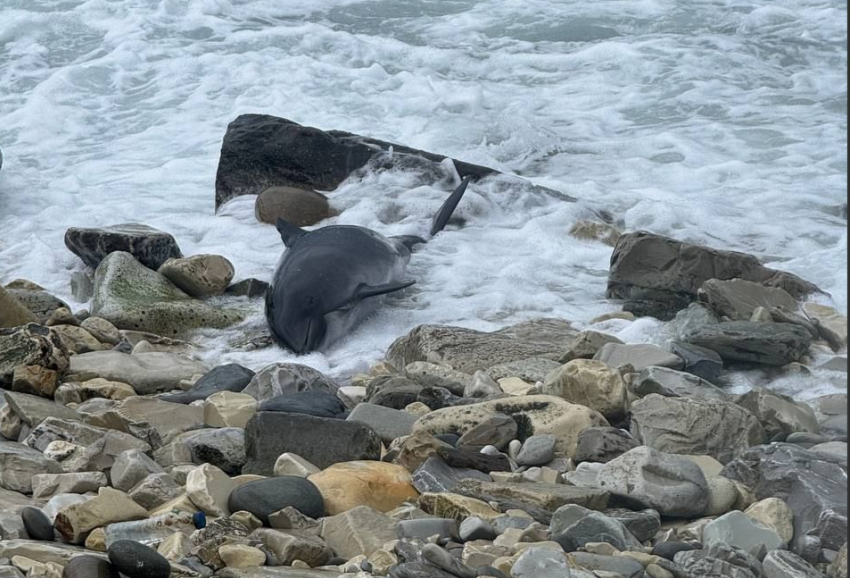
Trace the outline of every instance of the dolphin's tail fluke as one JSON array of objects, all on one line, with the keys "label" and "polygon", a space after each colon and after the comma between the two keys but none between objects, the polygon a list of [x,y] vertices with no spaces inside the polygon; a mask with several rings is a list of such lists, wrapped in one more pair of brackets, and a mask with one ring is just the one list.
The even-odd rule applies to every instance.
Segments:
[{"label": "dolphin's tail fluke", "polygon": [[462,197],[472,177],[466,176],[445,202],[433,218],[430,234],[432,237],[443,230],[449,220]]}]

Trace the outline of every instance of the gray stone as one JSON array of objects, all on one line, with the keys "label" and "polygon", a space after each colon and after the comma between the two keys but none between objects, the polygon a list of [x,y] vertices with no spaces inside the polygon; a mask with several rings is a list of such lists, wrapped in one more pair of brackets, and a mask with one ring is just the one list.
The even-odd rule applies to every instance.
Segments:
[{"label": "gray stone", "polygon": [[42,324],[46,325],[52,316],[59,309],[71,310],[68,304],[52,295],[39,286],[33,286],[28,282],[19,283],[14,281],[6,286],[6,290],[21,304],[34,314],[36,322]]},{"label": "gray stone", "polygon": [[639,441],[660,451],[676,454],[710,455],[722,463],[728,462],[738,453],[766,441],[765,433],[757,418],[748,411],[733,403],[714,399],[673,398],[652,394],[632,404],[632,435]]},{"label": "gray stone", "polygon": [[462,542],[466,542],[478,540],[482,540],[493,541],[497,536],[497,532],[489,522],[475,516],[471,516],[462,521],[459,528],[459,537]]},{"label": "gray stone", "polygon": [[516,459],[517,464],[521,466],[540,466],[550,462],[554,458],[556,441],[555,437],[551,435],[535,435],[526,439]]},{"label": "gray stone", "polygon": [[52,474],[64,473],[62,467],[58,462],[46,457],[40,452],[16,442],[0,442],[0,487],[25,494],[31,494],[33,490],[32,479],[34,475],[47,473]]},{"label": "gray stone", "polygon": [[130,253],[144,265],[152,269],[157,269],[166,259],[183,256],[175,240],[170,234],[142,224],[128,223],[100,228],[69,228],[65,235],[65,243],[69,250],[82,259],[86,265],[95,269],[108,254],[118,251]]},{"label": "gray stone", "polygon": [[846,470],[838,464],[823,460],[820,456],[793,444],[775,443],[751,448],[726,465],[721,475],[742,483],[751,489],[759,500],[774,497],[784,500],[794,514],[793,520],[795,543],[792,549],[799,554],[802,544],[798,542],[809,533],[816,532],[822,514],[830,510],[847,517]]},{"label": "gray stone", "polygon": [[690,373],[711,383],[715,382],[723,369],[723,360],[717,352],[709,349],[688,343],[677,341],[673,341],[668,346],[669,350],[676,355],[683,359],[684,363],[683,371]]},{"label": "gray stone", "polygon": [[367,403],[360,403],[354,408],[346,419],[349,421],[362,423],[368,425],[381,437],[382,441],[388,445],[395,439],[410,434],[416,421],[417,417],[407,412]]},{"label": "gray stone", "polygon": [[425,545],[422,549],[423,558],[438,568],[440,568],[459,578],[477,578],[478,573],[464,564],[444,549],[437,545],[430,543]]},{"label": "gray stone", "polygon": [[360,506],[341,514],[330,517],[324,518],[321,532],[321,536],[337,555],[348,559],[361,554],[367,556],[397,538],[396,529],[397,522],[388,516],[366,506]]},{"label": "gray stone", "polygon": [[739,278],[773,287],[780,287],[796,298],[819,290],[816,286],[790,273],[770,269],[763,266],[756,257],[742,253],[718,250],[682,242],[669,238],[642,231],[621,235],[611,258],[606,296],[615,299],[642,299],[650,291],[654,301],[683,301],[685,305],[696,297],[699,288],[709,279],[719,279],[723,280]]},{"label": "gray stone", "polygon": [[684,365],[683,360],[677,356],[658,346],[650,344],[627,344],[607,343],[597,352],[593,359],[600,361],[613,368],[623,365],[630,364],[636,371],[640,371],[646,367],[651,366],[668,367],[674,369],[681,369]]},{"label": "gray stone", "polygon": [[514,419],[505,415],[498,414],[489,417],[462,435],[457,443],[458,447],[466,446],[476,448],[482,448],[489,445],[495,447],[500,450],[503,450],[507,444],[516,438],[518,431],[518,425]]},{"label": "gray stone", "polygon": [[477,479],[483,481],[492,481],[491,477],[487,474],[471,468],[457,468],[449,466],[444,460],[438,457],[430,457],[415,471],[412,477],[412,482],[415,488],[421,493],[431,492],[429,493],[451,492],[456,485],[465,479]]},{"label": "gray stone", "polygon": [[820,428],[815,413],[811,407],[803,403],[797,403],[791,398],[763,388],[754,388],[750,392],[735,397],[734,402],[748,410],[756,416],[762,424],[769,440],[780,434],[788,435],[797,432],[818,433]]},{"label": "gray stone", "polygon": [[433,518],[429,517],[416,519],[404,520],[399,521],[396,530],[399,539],[414,539],[427,540],[431,537],[436,535],[442,544],[450,540],[459,540],[458,520],[443,518]]},{"label": "gray stone", "polygon": [[338,385],[318,371],[308,366],[290,363],[274,363],[257,372],[242,393],[250,395],[259,401],[270,399],[279,396],[307,391],[317,391],[337,395]]},{"label": "gray stone", "polygon": [[688,517],[700,515],[708,506],[708,485],[702,470],[694,463],[685,458],[660,452],[646,446],[642,446],[631,450],[604,465],[599,472],[598,481],[599,487],[615,493],[633,497],[647,504],[664,516]]},{"label": "gray stone", "polygon": [[144,453],[138,450],[127,450],[117,456],[111,470],[110,475],[113,487],[126,493],[150,474],[160,473],[164,472],[163,468]]},{"label": "gray stone", "polygon": [[472,376],[468,373],[460,372],[449,367],[433,363],[422,361],[416,361],[405,366],[403,372],[406,377],[418,383],[424,387],[441,387],[447,389],[455,395],[462,396],[464,391],[472,382]]},{"label": "gray stone", "polygon": [[242,314],[193,299],[161,275],[143,265],[127,252],[113,252],[100,263],[95,274],[95,287],[91,313],[112,322],[118,328],[152,332],[156,334],[170,337],[181,334],[189,330],[204,327],[223,328],[242,320]]},{"label": "gray stone", "polygon": [[5,391],[4,396],[10,410],[19,417],[22,422],[31,428],[36,428],[46,420],[52,417],[58,420],[73,421],[82,421],[82,416],[74,410],[40,397],[22,393]]},{"label": "gray stone", "polygon": [[93,294],[93,285],[91,277],[87,272],[79,271],[73,273],[70,280],[71,292],[78,303],[87,303]]},{"label": "gray stone", "polygon": [[[558,320],[547,320],[543,319],[505,328],[496,332],[488,333],[457,327],[433,325],[422,325],[415,328],[407,335],[396,340],[389,348],[386,358],[394,367],[404,367],[416,361],[426,361],[439,363],[470,375],[477,370],[486,371],[493,366],[535,357],[541,357],[554,360],[559,359],[565,350],[567,337],[575,334],[568,323]],[[543,329],[536,338],[530,338],[534,324]],[[551,341],[559,338],[563,340],[557,344]]]},{"label": "gray stone", "polygon": [[724,390],[703,379],[692,374],[663,367],[651,366],[643,369],[635,380],[630,384],[630,390],[638,396],[643,397],[654,393],[667,397],[688,397],[726,399],[730,398]]},{"label": "gray stone", "polygon": [[690,343],[716,351],[725,361],[738,362],[747,362],[781,366],[793,362],[797,362],[807,353],[812,341],[811,335],[802,327],[787,323],[764,323],[744,321],[734,321],[705,326],[695,331],[688,339]]},{"label": "gray stone", "polygon": [[181,354],[158,352],[137,353],[132,355],[115,351],[99,351],[72,356],[68,373],[68,379],[82,381],[96,377],[128,384],[140,395],[175,389],[180,389],[180,381],[191,380],[193,376],[208,373],[205,365]]},{"label": "gray stone", "polygon": [[273,186],[262,191],[257,197],[255,205],[255,218],[262,223],[275,224],[278,218],[282,219],[299,227],[315,225],[320,221],[331,216],[331,211],[327,196],[311,190],[287,186]]},{"label": "gray stone", "polygon": [[193,297],[202,298],[222,294],[234,276],[234,268],[232,263],[224,257],[217,255],[193,255],[187,258],[173,258],[167,260],[156,270],[162,275],[187,294]]},{"label": "gray stone", "polygon": [[606,516],[621,523],[638,541],[645,542],[653,538],[661,527],[661,517],[658,511],[651,509],[636,511],[617,508],[619,509],[607,509],[602,511]]},{"label": "gray stone", "polygon": [[727,317],[733,321],[749,321],[756,308],[762,307],[768,310],[775,307],[783,308],[788,311],[796,311],[799,306],[795,298],[783,289],[776,287],[767,287],[759,283],[738,279],[723,280],[717,279],[710,279],[705,281],[698,291],[699,300],[706,303],[714,310],[717,315]]},{"label": "gray stone", "polygon": [[839,550],[843,544],[847,542],[847,517],[833,510],[827,510],[820,513],[816,528],[809,532],[819,538],[822,547],[828,549],[835,551]]},{"label": "gray stone", "polygon": [[611,427],[592,427],[582,431],[579,435],[575,458],[575,463],[590,462],[606,463],[634,448],[640,446],[639,442],[626,432],[620,429]]},{"label": "gray stone", "polygon": [[572,504],[561,507],[553,514],[549,529],[549,538],[562,546],[566,552],[574,552],[583,547],[589,542],[605,542],[610,544],[621,551],[640,546],[640,544],[619,521],[610,518],[602,513],[592,511],[577,505]]},{"label": "gray stone", "polygon": [[58,494],[70,493],[81,494],[89,492],[96,492],[100,488],[108,485],[107,476],[101,472],[82,472],[78,473],[42,474],[34,475],[32,479],[33,491],[33,498],[48,499]]},{"label": "gray stone", "polygon": [[230,476],[238,475],[247,461],[245,429],[235,427],[227,427],[225,428],[210,428],[187,432],[180,435],[175,439],[175,443],[183,444],[189,449],[193,463],[199,465],[208,463],[219,468]]},{"label": "gray stone", "polygon": [[270,551],[281,565],[290,566],[294,561],[299,560],[311,566],[322,566],[330,562],[333,555],[329,547],[317,536],[295,530],[282,531],[265,528],[256,529],[250,536],[251,539],[259,539],[266,548]]},{"label": "gray stone", "polygon": [[159,399],[173,403],[189,404],[195,401],[205,400],[214,393],[228,391],[226,392],[240,393],[248,386],[255,375],[253,371],[237,364],[225,364],[214,368],[205,374],[197,381],[193,385],[189,391],[165,395]]},{"label": "gray stone", "polygon": [[785,548],[785,544],[774,530],[757,522],[742,512],[738,511],[732,511],[708,523],[703,530],[703,543],[709,546],[716,543],[730,544],[743,550],[761,560],[768,551]]},{"label": "gray stone", "polygon": [[225,291],[225,294],[231,296],[241,296],[251,299],[264,296],[269,286],[269,283],[255,278],[246,278],[229,286]]},{"label": "gray stone", "polygon": [[678,552],[674,557],[674,561],[691,575],[700,578],[707,578],[717,576],[740,578],[756,578],[762,576],[762,568],[759,560],[747,552],[733,545],[721,542],[708,545],[702,549]]},{"label": "gray stone", "polygon": [[104,472],[112,468],[117,457],[126,450],[136,450],[147,453],[151,448],[147,443],[123,432],[106,429],[102,437],[84,449],[80,455],[75,455],[63,461],[63,466],[67,472],[99,471]]},{"label": "gray stone", "polygon": [[623,344],[621,340],[615,336],[591,330],[586,330],[578,334],[559,361],[562,363],[566,363],[574,359],[592,359],[606,343]]},{"label": "gray stone", "polygon": [[529,547],[524,550],[511,569],[511,578],[569,578],[573,575],[563,555],[553,549]]},{"label": "gray stone", "polygon": [[276,459],[283,453],[296,453],[320,468],[325,468],[335,463],[360,460],[379,460],[381,453],[381,441],[376,432],[364,424],[329,418],[322,418],[301,414],[292,414],[272,412],[258,412],[248,423],[246,430],[246,464],[242,472],[272,476]]},{"label": "gray stone", "polygon": [[[30,431],[23,443],[42,452],[46,450],[49,444],[55,441],[62,441],[74,444],[85,448],[96,443],[104,437],[110,430],[94,426],[78,421],[48,417]],[[146,443],[122,432],[112,431],[113,435],[117,435],[125,439],[129,445],[134,445],[139,449],[147,452],[150,448]]]}]

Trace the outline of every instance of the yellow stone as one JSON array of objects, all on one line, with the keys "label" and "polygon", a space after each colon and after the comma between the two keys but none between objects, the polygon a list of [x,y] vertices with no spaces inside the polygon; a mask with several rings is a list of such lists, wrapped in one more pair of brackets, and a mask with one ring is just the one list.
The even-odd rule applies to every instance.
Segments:
[{"label": "yellow stone", "polygon": [[478,517],[488,521],[501,515],[488,504],[480,500],[452,493],[424,493],[419,500],[419,506],[423,511],[439,518],[448,518],[462,521],[469,517]]},{"label": "yellow stone", "polygon": [[382,512],[389,512],[404,502],[418,499],[419,493],[413,485],[410,472],[402,466],[376,461],[354,461],[335,464],[308,478],[319,490],[323,497],[327,514],[333,516],[350,510],[359,506],[368,506]]}]

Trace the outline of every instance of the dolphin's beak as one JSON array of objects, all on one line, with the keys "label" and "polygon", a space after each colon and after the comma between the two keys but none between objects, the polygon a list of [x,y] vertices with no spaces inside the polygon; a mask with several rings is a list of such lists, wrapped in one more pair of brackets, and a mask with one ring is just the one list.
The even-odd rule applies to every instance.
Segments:
[{"label": "dolphin's beak", "polygon": [[325,327],[323,322],[309,317],[301,327],[299,332],[294,335],[295,339],[288,339],[286,345],[295,353],[299,355],[303,355],[316,350],[324,337]]}]

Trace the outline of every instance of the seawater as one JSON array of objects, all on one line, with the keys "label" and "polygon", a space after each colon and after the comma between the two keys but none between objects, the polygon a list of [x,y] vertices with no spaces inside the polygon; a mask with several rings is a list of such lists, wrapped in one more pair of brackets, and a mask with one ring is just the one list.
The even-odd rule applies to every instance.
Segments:
[{"label": "seawater", "polygon": [[[584,328],[594,316],[619,308],[604,298],[610,247],[569,237],[570,226],[595,210],[609,210],[630,230],[642,229],[688,241],[756,254],[770,266],[797,273],[831,294],[825,300],[847,314],[847,233],[838,206],[846,202],[847,66],[846,2],[835,0],[559,0],[230,0],[0,0],[0,147],[5,158],[0,175],[0,283],[27,277],[80,309],[70,293],[69,277],[84,266],[62,243],[67,227],[141,222],[173,233],[185,254],[218,253],[234,262],[237,278],[269,279],[283,249],[275,229],[254,220],[253,197],[238,197],[214,215],[214,178],[226,124],[242,113],[269,113],[323,129],[339,129],[400,143],[497,168],[580,199],[574,204],[549,195],[473,186],[458,210],[466,225],[448,229],[414,255],[409,272],[419,282],[327,353],[296,359],[341,378],[367,369],[395,339],[420,323],[447,323],[488,330],[538,316],[563,317]],[[339,215],[326,223],[364,225],[386,234],[423,234],[447,192],[412,172],[360,174],[328,194]],[[261,304],[255,302],[249,321],[227,332],[203,331],[193,336],[212,362],[236,361],[257,369],[270,362],[297,360],[281,348],[236,352],[230,342],[262,326]],[[655,341],[663,332],[658,322],[643,320],[605,326],[627,341]],[[816,377],[784,379],[784,390],[804,398],[835,390],[835,381]]]}]

